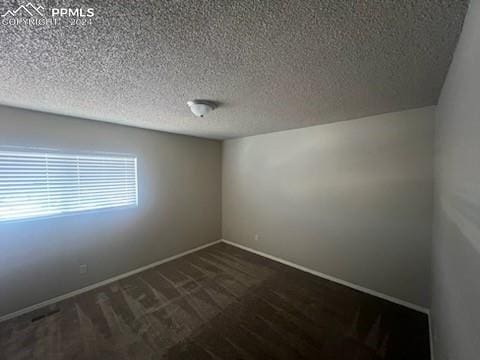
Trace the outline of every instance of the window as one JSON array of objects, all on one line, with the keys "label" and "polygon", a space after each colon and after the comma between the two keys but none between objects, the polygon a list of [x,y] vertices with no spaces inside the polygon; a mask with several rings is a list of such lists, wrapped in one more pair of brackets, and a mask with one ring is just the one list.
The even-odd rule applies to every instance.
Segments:
[{"label": "window", "polygon": [[137,206],[137,162],[135,157],[66,154],[50,152],[12,151],[0,151],[0,221],[6,221],[51,216],[62,214],[108,208]]}]

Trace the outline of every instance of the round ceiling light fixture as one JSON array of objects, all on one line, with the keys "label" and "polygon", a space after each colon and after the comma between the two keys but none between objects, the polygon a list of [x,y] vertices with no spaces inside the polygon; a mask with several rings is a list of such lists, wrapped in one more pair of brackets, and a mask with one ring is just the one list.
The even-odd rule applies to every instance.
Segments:
[{"label": "round ceiling light fixture", "polygon": [[207,114],[212,111],[216,108],[216,104],[213,102],[205,100],[195,100],[191,101],[188,101],[187,104],[194,115],[198,117],[203,117]]}]

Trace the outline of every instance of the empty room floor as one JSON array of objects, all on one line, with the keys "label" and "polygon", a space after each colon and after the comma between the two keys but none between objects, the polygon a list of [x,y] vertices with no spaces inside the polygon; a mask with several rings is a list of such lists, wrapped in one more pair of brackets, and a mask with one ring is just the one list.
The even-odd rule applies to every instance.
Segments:
[{"label": "empty room floor", "polygon": [[338,360],[389,359],[430,360],[428,319],[426,315],[286,266],[226,244],[220,243],[130,277],[63,301],[49,307],[0,324],[0,359],[116,359],[333,359]]}]

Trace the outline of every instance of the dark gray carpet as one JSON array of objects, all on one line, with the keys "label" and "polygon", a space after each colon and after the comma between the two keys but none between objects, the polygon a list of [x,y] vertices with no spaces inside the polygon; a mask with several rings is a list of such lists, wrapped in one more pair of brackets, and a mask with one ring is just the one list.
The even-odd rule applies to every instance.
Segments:
[{"label": "dark gray carpet", "polygon": [[0,324],[0,359],[10,360],[31,359],[100,359],[104,360],[143,359],[294,359],[357,360],[383,359],[429,360],[428,316],[285,266],[225,244],[218,244],[131,277],[61,302],[51,307]]}]

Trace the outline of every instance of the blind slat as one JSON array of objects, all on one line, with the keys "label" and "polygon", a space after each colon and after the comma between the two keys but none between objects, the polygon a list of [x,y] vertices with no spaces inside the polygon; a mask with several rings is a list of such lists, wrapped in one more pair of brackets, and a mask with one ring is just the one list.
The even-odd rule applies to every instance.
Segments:
[{"label": "blind slat", "polygon": [[73,211],[77,210],[81,208],[83,209],[88,208],[92,206],[110,206],[113,199],[117,205],[124,204],[125,202],[130,203],[131,199],[126,197],[116,197],[111,199],[105,199],[91,200],[80,203],[74,202],[63,202],[56,205],[54,203],[44,204],[39,204],[23,203],[18,206],[19,207],[7,209],[7,214],[14,215],[22,214],[27,211],[33,208],[57,209],[63,211]]},{"label": "blind slat", "polygon": [[[49,199],[53,200],[57,199],[61,200],[73,198],[79,202],[84,200],[83,197],[89,197],[94,196],[98,198],[103,197],[107,197],[111,195],[126,194],[134,195],[136,191],[132,186],[131,188],[121,189],[113,189],[109,190],[105,189],[101,190],[90,190],[86,191],[82,190],[78,194],[78,191],[58,192],[53,193],[48,191],[48,190],[35,193],[27,194],[18,193],[14,194],[6,198],[4,194],[0,193],[0,195],[3,199],[0,200],[0,204],[5,203],[10,203],[14,201],[16,203],[20,202],[25,201],[37,202],[43,199]],[[82,199],[79,199],[80,194]]]},{"label": "blind slat", "polygon": [[[24,186],[22,187],[19,186],[15,187],[13,185],[8,187],[6,186],[0,186],[0,194],[6,195],[10,194],[21,193],[29,194],[30,193],[35,193],[41,191],[47,187],[47,183],[44,182],[41,184]],[[83,191],[87,191],[91,189],[101,191],[106,189],[115,188],[122,188],[135,187],[135,182],[130,182],[128,183],[102,183],[82,184],[78,187]],[[73,191],[71,188],[71,183],[67,183],[65,184],[58,184],[54,185],[50,184],[48,186],[51,190],[56,192],[67,191]]]},{"label": "blind slat", "polygon": [[[35,191],[36,189],[43,188],[47,185],[47,181],[25,182],[20,185],[17,183],[11,181],[7,183],[0,183],[0,190],[9,191]],[[102,187],[117,186],[136,186],[136,183],[128,181],[118,182],[105,181],[103,182],[83,182],[80,186],[84,188],[92,187],[96,187],[100,188]],[[71,181],[69,182],[49,182],[48,186],[53,189],[59,188],[62,189],[66,187],[70,187],[75,182]]]}]

